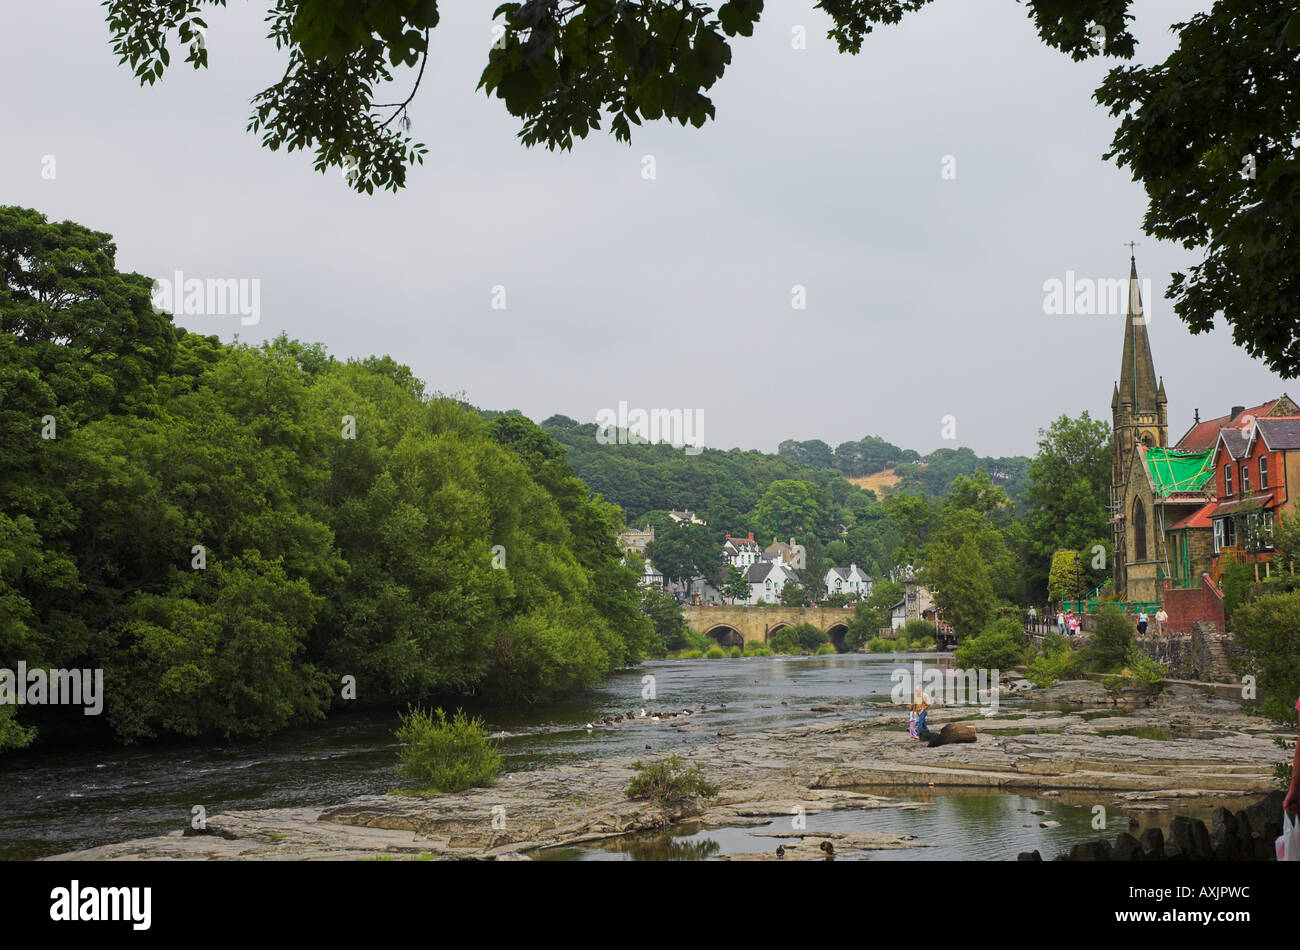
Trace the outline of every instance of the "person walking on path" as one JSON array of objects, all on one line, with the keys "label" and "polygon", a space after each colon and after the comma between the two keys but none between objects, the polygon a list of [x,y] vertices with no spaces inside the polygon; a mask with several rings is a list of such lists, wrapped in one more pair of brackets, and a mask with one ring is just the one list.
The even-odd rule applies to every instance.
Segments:
[{"label": "person walking on path", "polygon": [[1167,632],[1168,615],[1161,604],[1155,616],[1157,628],[1157,636],[1164,637]]},{"label": "person walking on path", "polygon": [[1031,632],[1033,632],[1036,624],[1037,616],[1036,610],[1032,605],[1028,611],[1028,627]]},{"label": "person walking on path", "polygon": [[1058,610],[1056,620],[1059,634],[1063,636],[1066,634],[1067,628],[1066,616],[1065,616],[1064,612]]},{"label": "person walking on path", "polygon": [[1078,635],[1080,627],[1080,623],[1079,619],[1072,610],[1067,614],[1068,620],[1069,634],[1072,638]]},{"label": "person walking on path", "polygon": [[1145,636],[1147,631],[1148,623],[1148,615],[1144,609],[1139,612],[1137,620],[1137,628],[1139,636]]}]

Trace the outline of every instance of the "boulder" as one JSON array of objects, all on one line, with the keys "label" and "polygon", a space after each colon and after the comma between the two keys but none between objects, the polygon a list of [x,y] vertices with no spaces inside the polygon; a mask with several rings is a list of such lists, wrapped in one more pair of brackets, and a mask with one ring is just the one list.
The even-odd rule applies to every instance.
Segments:
[{"label": "boulder", "polygon": [[1159,827],[1152,827],[1144,831],[1140,839],[1143,855],[1143,860],[1150,861],[1160,861],[1165,860],[1165,846],[1163,832]]},{"label": "boulder", "polygon": [[1104,840],[1078,843],[1071,848],[1069,860],[1074,861],[1106,861],[1112,858],[1112,847]]},{"label": "boulder", "polygon": [[1020,852],[1017,857],[1017,861],[1032,861],[1041,862],[1042,858],[1040,853],[1037,849],[1031,852]]},{"label": "boulder", "polygon": [[1117,837],[1114,847],[1111,849],[1110,860],[1115,861],[1139,861],[1144,859],[1142,843],[1135,837],[1127,832],[1121,832]]},{"label": "boulder", "polygon": [[1212,860],[1214,855],[1209,832],[1201,820],[1179,815],[1172,823],[1169,841],[1166,848],[1166,855],[1170,860],[1185,861]]},{"label": "boulder", "polygon": [[1276,860],[1275,841],[1282,832],[1282,802],[1285,796],[1281,790],[1274,790],[1262,799],[1237,814],[1238,823],[1248,829],[1251,840],[1251,857],[1255,860]]},{"label": "boulder", "polygon": [[1211,821],[1211,844],[1215,859],[1222,861],[1236,861],[1251,860],[1254,849],[1249,827],[1230,811],[1220,805],[1213,810]]}]

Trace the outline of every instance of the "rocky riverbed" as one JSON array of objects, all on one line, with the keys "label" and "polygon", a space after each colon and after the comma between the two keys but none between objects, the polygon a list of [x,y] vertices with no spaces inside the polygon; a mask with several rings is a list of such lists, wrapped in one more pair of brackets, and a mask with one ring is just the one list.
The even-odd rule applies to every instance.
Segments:
[{"label": "rocky riverbed", "polygon": [[[908,790],[950,787],[1031,790],[1045,796],[1065,790],[1096,790],[1099,803],[1158,809],[1186,799],[1262,794],[1273,788],[1272,769],[1282,754],[1273,741],[1277,726],[1191,687],[1176,686],[1149,706],[1131,693],[1116,707],[1098,683],[1078,680],[1003,701],[996,716],[972,716],[970,708],[932,711],[930,727],[961,719],[976,719],[977,742],[930,748],[906,736],[905,712],[773,731],[725,734],[701,714],[657,725],[685,733],[714,730],[714,741],[684,749],[681,756],[720,788],[717,797],[665,806],[624,797],[635,758],[621,757],[503,775],[493,787],[444,796],[371,795],[334,807],[241,811],[209,817],[201,834],[190,830],[67,853],[49,859],[181,859],[516,859],[537,849],[578,845],[688,821],[698,827],[759,827],[777,818],[836,809],[924,808],[908,799]],[[789,858],[824,858],[821,842],[829,839],[837,855],[854,856],[876,850],[927,846],[905,834],[785,835]]]}]

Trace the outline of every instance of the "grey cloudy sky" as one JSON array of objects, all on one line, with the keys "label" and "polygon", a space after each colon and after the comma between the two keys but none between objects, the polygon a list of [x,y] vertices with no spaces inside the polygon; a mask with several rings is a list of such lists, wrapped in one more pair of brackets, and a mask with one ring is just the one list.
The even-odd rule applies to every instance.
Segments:
[{"label": "grey cloudy sky", "polygon": [[[658,123],[635,131],[631,149],[601,135],[564,154],[521,147],[516,119],[474,89],[491,41],[491,2],[445,2],[429,66],[412,111],[413,133],[430,151],[399,195],[356,196],[335,173],[314,173],[309,153],[269,153],[245,130],[250,98],[282,74],[284,59],[264,37],[265,1],[238,1],[209,15],[209,71],[175,65],[159,85],[143,90],[113,56],[98,0],[0,4],[0,82],[7,93],[0,199],[115,234],[121,267],[152,275],[260,279],[261,323],[240,328],[238,316],[177,318],[190,329],[253,341],[281,334],[325,343],[339,357],[389,352],[437,389],[487,408],[517,408],[539,421],[557,411],[590,422],[602,408],[629,405],[703,410],[705,444],[773,450],[784,437],[840,442],[872,433],[923,452],[943,446],[941,417],[955,415],[958,441],[984,455],[1032,454],[1039,426],[1086,409],[1106,419],[1123,336],[1121,316],[1045,316],[1043,282],[1073,272],[1089,279],[1127,276],[1129,239],[1138,240],[1137,263],[1160,297],[1170,274],[1198,256],[1140,235],[1145,195],[1126,172],[1102,161],[1115,122],[1090,99],[1107,63],[1076,63],[1040,43],[1023,6],[1008,0],[944,0],[870,36],[861,56],[840,56],[825,35],[829,20],[804,0],[772,0],[755,37],[734,43],[734,62],[713,94],[719,117],[699,131]],[[1166,380],[1174,438],[1190,423],[1194,406],[1206,417],[1277,395],[1289,386],[1235,347],[1226,328],[1193,338],[1159,298],[1150,309],[1155,368]],[[1135,5],[1139,62],[1160,60],[1173,46],[1168,26],[1206,7],[1206,0],[1143,0]],[[791,286],[807,287],[807,310],[791,309]],[[791,29],[807,27],[807,50],[792,49]],[[506,310],[490,308],[495,284],[506,287]],[[956,158],[956,180],[940,177],[944,155]],[[657,179],[642,179],[644,155],[654,155]],[[56,178],[41,178],[44,156],[55,157]]]}]

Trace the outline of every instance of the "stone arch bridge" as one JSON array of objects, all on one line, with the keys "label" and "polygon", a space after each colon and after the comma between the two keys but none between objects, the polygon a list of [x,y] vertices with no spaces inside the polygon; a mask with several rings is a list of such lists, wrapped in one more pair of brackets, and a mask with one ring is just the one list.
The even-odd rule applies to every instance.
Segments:
[{"label": "stone arch bridge", "polygon": [[714,639],[722,646],[743,646],[751,642],[768,643],[771,635],[781,628],[809,622],[827,634],[832,645],[839,651],[845,651],[844,639],[853,610],[833,607],[739,606],[699,606],[689,605],[683,607],[683,616],[689,626],[698,632]]}]

